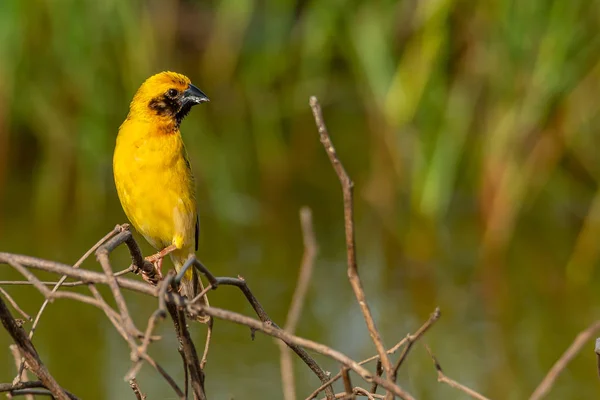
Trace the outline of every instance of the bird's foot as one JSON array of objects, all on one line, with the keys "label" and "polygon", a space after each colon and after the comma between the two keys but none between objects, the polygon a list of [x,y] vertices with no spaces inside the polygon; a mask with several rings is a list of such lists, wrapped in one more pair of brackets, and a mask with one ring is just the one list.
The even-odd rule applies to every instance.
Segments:
[{"label": "bird's foot", "polygon": [[[151,263],[154,267],[156,274],[161,281],[163,277],[162,270],[162,266],[164,257],[178,248],[174,245],[170,245],[157,253],[147,257],[145,257],[145,260]],[[143,275],[143,277],[147,282],[155,285],[156,277],[150,277]]]},{"label": "bird's foot", "polygon": [[177,247],[173,244],[171,245],[166,247],[160,251],[152,255],[145,258],[148,261],[154,264],[155,263],[159,260],[161,260],[167,255],[176,250],[177,250]]}]

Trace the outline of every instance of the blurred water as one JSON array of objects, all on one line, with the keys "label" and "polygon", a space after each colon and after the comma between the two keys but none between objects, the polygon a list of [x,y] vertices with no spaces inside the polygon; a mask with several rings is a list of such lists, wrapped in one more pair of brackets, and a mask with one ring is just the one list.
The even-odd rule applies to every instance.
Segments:
[{"label": "blurred water", "polygon": [[[440,228],[446,241],[430,254],[421,254],[418,240],[427,240],[426,233],[415,229],[411,235],[415,243],[398,257],[385,260],[384,232],[375,216],[363,211],[358,216],[358,250],[365,289],[387,345],[391,345],[419,326],[437,304],[442,308],[442,318],[426,337],[449,375],[484,392],[503,398],[522,398],[531,390],[578,331],[594,319],[595,308],[590,305],[591,294],[580,288],[576,296],[563,290],[560,277],[549,267],[562,252],[559,245],[551,245],[552,234],[541,232],[531,235],[525,225],[522,230],[528,241],[526,247],[518,238],[507,263],[502,265],[496,288],[488,293],[477,270],[478,251],[469,242],[467,235],[472,226],[462,216]],[[36,335],[35,343],[49,368],[63,385],[84,398],[128,398],[129,388],[122,378],[129,367],[127,347],[98,309],[59,299],[48,308]],[[210,215],[202,214],[203,231],[199,257],[218,275],[244,276],[274,320],[283,323],[294,286],[302,249],[295,209],[289,205],[272,216],[273,224],[259,224],[223,233]],[[330,345],[357,359],[373,355],[374,351],[345,275],[341,202],[333,198],[331,213],[325,212],[320,201],[308,202],[314,208],[316,231],[321,249],[307,302],[299,328],[299,334]],[[217,320],[207,370],[207,389],[213,398],[278,398],[280,391],[277,348],[271,339],[258,334],[253,342],[248,329]],[[71,263],[116,223],[125,221],[119,212],[112,212],[101,219],[65,221],[64,226],[49,232],[28,223],[26,212],[16,210],[6,217],[2,240],[3,250],[25,253]],[[436,384],[433,367],[421,346],[416,346],[401,375],[400,383],[420,398],[459,398],[451,389]],[[593,354],[587,348],[559,381],[553,395],[556,399],[575,390],[585,398],[596,392]],[[164,322],[159,330],[166,338],[152,347],[152,355],[179,380],[183,379],[179,357],[169,324]],[[235,289],[223,287],[212,293],[211,304],[251,315],[251,309]],[[171,391],[151,368],[145,367],[140,374],[140,386],[154,398],[173,398]],[[9,287],[9,291],[29,313],[33,314],[41,302],[41,297],[32,287]],[[127,295],[137,323],[141,328],[157,304],[143,297]],[[305,394],[318,385],[317,380],[296,361],[299,393]],[[115,270],[126,267],[128,255],[125,249],[119,249],[112,258]],[[0,364],[0,376],[8,382],[15,373],[10,362]],[[325,369],[335,372],[340,366],[322,357],[317,357]],[[194,337],[202,344],[205,327],[193,326]],[[4,265],[1,279],[18,279],[17,275]],[[338,186],[333,174],[326,171],[334,194]],[[6,348],[9,342],[6,334],[1,334],[0,348]],[[92,259],[83,266],[98,269]],[[272,210],[261,210],[266,215],[276,213]],[[148,246],[140,240],[144,249],[149,252]]]}]

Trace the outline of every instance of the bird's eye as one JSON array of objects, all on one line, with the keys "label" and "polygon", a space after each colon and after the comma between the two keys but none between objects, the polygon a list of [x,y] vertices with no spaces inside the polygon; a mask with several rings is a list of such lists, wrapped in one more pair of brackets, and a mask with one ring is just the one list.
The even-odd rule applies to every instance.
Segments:
[{"label": "bird's eye", "polygon": [[178,92],[176,89],[172,88],[168,90],[167,95],[172,98],[177,96]]}]

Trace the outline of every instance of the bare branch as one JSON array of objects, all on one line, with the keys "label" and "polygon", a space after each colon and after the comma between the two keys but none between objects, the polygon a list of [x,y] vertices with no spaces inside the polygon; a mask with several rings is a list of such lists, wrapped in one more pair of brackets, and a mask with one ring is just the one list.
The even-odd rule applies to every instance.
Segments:
[{"label": "bare branch", "polygon": [[[17,345],[13,344],[9,345],[9,347],[14,358],[15,364],[17,371],[19,371],[21,367],[21,359],[23,358],[20,353]],[[15,381],[20,382],[28,382],[29,380],[28,376],[27,371],[23,369],[23,370],[17,378],[15,378]],[[35,400],[33,395],[25,395],[25,400]]]},{"label": "bare branch", "polygon": [[544,397],[549,392],[557,378],[562,372],[573,358],[580,352],[582,348],[600,329],[600,321],[597,321],[578,334],[572,343],[562,355],[555,363],[547,374],[531,395],[530,400],[538,400]]},{"label": "bare branch", "polygon": [[[0,286],[32,286],[32,283],[29,281],[0,281]],[[73,287],[86,285],[89,283],[82,281],[76,281],[72,282],[65,282],[61,284],[61,287]],[[132,272],[132,268],[129,267],[125,269],[118,272],[114,273],[114,276],[118,277]],[[41,281],[41,284],[48,286],[55,286],[60,282],[55,282]]]},{"label": "bare branch", "polygon": [[439,319],[440,315],[440,310],[438,306],[423,326],[416,332],[412,335],[408,335],[406,338],[406,345],[403,350],[397,362],[394,367],[392,376],[392,380],[395,382],[397,378],[397,373],[402,364],[406,358],[414,343],[421,338],[432,325]]},{"label": "bare branch", "polygon": [[96,257],[102,268],[107,278],[107,283],[111,291],[117,305],[121,318],[121,322],[125,327],[126,339],[132,351],[131,356],[132,361],[137,362],[139,359],[139,354],[136,343],[133,336],[133,332],[137,330],[129,313],[127,305],[122,294],[116,278],[112,270],[109,259],[109,254],[118,246],[126,241],[127,237],[131,237],[131,233],[127,230],[120,233],[99,247],[96,251]]},{"label": "bare branch", "polygon": [[207,333],[203,355],[200,362],[200,370],[204,370],[205,367],[207,362],[207,358],[211,341],[214,321],[213,318],[209,318],[209,319],[206,324],[207,326]]},{"label": "bare branch", "polygon": [[133,378],[129,380],[129,384],[136,397],[137,400],[144,400],[146,399],[146,395],[142,393],[136,380],[137,379]]},{"label": "bare branch", "polygon": [[426,344],[425,346],[428,352],[431,357],[437,372],[438,376],[437,378],[438,382],[445,383],[450,386],[461,391],[466,394],[475,399],[480,400],[489,400],[488,398],[475,391],[464,385],[463,385],[448,377],[444,374],[440,365],[438,361],[429,348]]},{"label": "bare branch", "polygon": [[347,275],[363,315],[370,335],[386,373],[387,378],[390,379],[393,373],[392,366],[367,302],[361,280],[359,274],[355,251],[356,248],[354,226],[353,205],[353,188],[354,184],[338,157],[335,149],[331,140],[322,115],[321,107],[316,97],[312,96],[310,99],[310,104],[320,137],[321,142],[326,152],[342,186],[344,209],[345,230],[347,254]]},{"label": "bare branch", "polygon": [[[26,382],[20,382],[13,384],[4,383],[0,383],[0,392],[7,392],[7,395],[14,396],[23,395],[27,397],[32,397],[36,394],[52,396],[52,393],[45,388],[43,382],[39,381],[30,381]],[[66,394],[70,400],[79,400],[76,396],[69,392],[65,391]]]},{"label": "bare branch", "polygon": [[370,400],[380,399],[384,399],[385,396],[372,393],[371,393],[365,389],[360,387],[355,387],[354,390],[354,394],[359,395],[365,396],[366,397]]},{"label": "bare branch", "polygon": [[[377,359],[376,368],[376,374],[377,376],[381,376],[383,373],[383,369],[382,364],[380,359]],[[377,383],[373,383],[370,390],[370,393],[376,393],[378,387]]]},{"label": "bare branch", "polygon": [[167,382],[171,386],[178,396],[179,400],[184,400],[188,398],[184,393],[179,387],[175,381],[159,364],[146,354],[141,354],[141,357],[159,372]]},{"label": "bare branch", "polygon": [[350,400],[355,400],[354,392],[349,373],[349,369],[346,366],[342,367],[341,372],[343,380],[346,398]]},{"label": "bare branch", "polygon": [[32,320],[32,317],[28,315],[25,311],[23,311],[12,297],[1,287],[0,288],[0,294],[4,296],[6,299],[17,312],[27,320],[30,321]]}]

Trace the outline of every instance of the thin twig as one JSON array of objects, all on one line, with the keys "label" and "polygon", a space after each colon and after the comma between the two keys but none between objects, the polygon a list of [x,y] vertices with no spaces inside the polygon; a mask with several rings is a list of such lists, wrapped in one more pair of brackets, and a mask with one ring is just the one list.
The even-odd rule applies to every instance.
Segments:
[{"label": "thin twig", "polygon": [[129,384],[136,397],[137,400],[144,400],[146,399],[146,395],[142,393],[136,380],[137,379],[133,378],[129,380]]},{"label": "thin twig", "polygon": [[468,387],[448,377],[444,374],[440,365],[436,357],[432,353],[429,347],[426,344],[425,346],[428,352],[431,357],[438,375],[437,378],[438,382],[446,384],[458,390],[459,390],[473,398],[479,400],[489,400],[488,398]]},{"label": "thin twig", "polygon": [[98,303],[99,307],[102,309],[109,320],[113,325],[119,334],[127,341],[127,334],[126,330],[118,313],[111,308],[106,302],[94,284],[89,284],[88,287],[94,297]]},{"label": "thin twig", "polygon": [[204,370],[205,366],[206,366],[208,354],[212,336],[213,326],[214,320],[213,318],[209,318],[206,324],[207,326],[207,337],[206,335],[205,345],[202,357],[200,363],[200,370]]},{"label": "thin twig", "polygon": [[131,233],[127,230],[120,233],[99,247],[96,251],[96,257],[102,268],[107,278],[107,283],[112,293],[121,317],[121,321],[125,327],[127,335],[127,341],[131,349],[131,359],[136,363],[139,359],[139,353],[137,349],[137,345],[132,334],[136,329],[129,313],[128,308],[120,289],[117,280],[112,270],[109,259],[109,255],[114,249],[127,240],[127,237],[131,237]]},{"label": "thin twig", "polygon": [[[143,335],[141,344],[137,350],[139,354],[147,354],[147,349],[151,341],[153,333],[158,323],[166,318],[166,310],[165,299],[168,287],[174,275],[174,271],[169,271],[165,279],[159,283],[158,290],[158,307],[149,318],[146,330]],[[143,357],[140,357],[133,365],[124,378],[129,381],[135,379],[142,365]]]},{"label": "thin twig", "polygon": [[[0,264],[5,263],[11,265],[15,262],[27,267],[61,275],[66,275],[72,278],[79,279],[87,283],[105,284],[109,281],[104,273],[79,269],[73,269],[70,265],[29,256],[9,253],[0,252]],[[120,277],[116,279],[120,287],[156,297],[157,295],[157,289],[143,282],[135,280]],[[40,285],[44,286],[41,281],[37,280],[35,285]]]},{"label": "thin twig", "polygon": [[[30,381],[26,382],[19,382],[14,384],[10,383],[0,383],[0,392],[7,392],[7,395],[11,396],[24,395],[28,397],[37,394],[43,395],[52,396],[52,393],[47,390],[44,385],[42,381]],[[66,394],[70,400],[79,400],[76,396],[69,392],[65,391]],[[42,392],[35,392],[36,389],[44,391]]]},{"label": "thin twig", "polygon": [[[294,334],[302,311],[314,267],[315,258],[318,250],[312,223],[312,213],[310,207],[302,207],[300,211],[300,218],[304,247],[304,251],[298,277],[296,288],[293,295],[292,300],[287,316],[286,322],[283,329],[289,333]],[[285,400],[296,400],[296,390],[291,352],[284,342],[279,341],[282,386]]]},{"label": "thin twig", "polygon": [[534,391],[529,400],[538,400],[544,397],[549,392],[557,378],[564,370],[572,359],[580,352],[582,348],[600,329],[600,321],[596,321],[586,329],[579,333],[571,344],[558,360],[555,363]]},{"label": "thin twig", "polygon": [[418,331],[413,334],[406,337],[406,344],[401,354],[394,367],[392,375],[392,381],[395,382],[397,378],[397,374],[399,369],[403,363],[412,347],[415,342],[421,338],[432,325],[436,321],[440,318],[440,310],[437,306],[435,310],[430,316],[428,320]]},{"label": "thin twig", "polygon": [[[19,350],[18,346],[12,343],[9,347],[14,359],[17,371],[19,371],[21,363],[21,359],[23,358],[20,353]],[[19,383],[20,382],[28,382],[29,380],[28,375],[26,370],[24,369],[18,378]],[[33,395],[26,395],[24,400],[35,400]]]},{"label": "thin twig", "polygon": [[[0,286],[30,286],[33,284],[29,281],[0,281]],[[83,286],[88,284],[88,282],[80,281],[75,281],[73,282],[65,282],[61,284],[61,287],[72,287]],[[116,278],[132,272],[131,266],[127,268],[113,274]],[[41,281],[41,284],[48,286],[55,286],[60,282],[54,281]]]},{"label": "thin twig", "polygon": [[344,209],[345,230],[347,254],[347,275],[365,320],[369,333],[381,360],[388,379],[390,379],[393,373],[392,366],[367,302],[361,280],[359,275],[355,249],[356,248],[354,227],[353,204],[353,188],[354,184],[337,155],[324,121],[320,104],[315,96],[310,97],[310,104],[320,137],[321,142],[326,152],[342,186]]},{"label": "thin twig", "polygon": [[[311,400],[317,397],[320,392],[324,390],[325,387],[330,385],[336,381],[341,378],[341,373],[339,373],[333,377],[318,388],[313,391],[305,400]],[[427,331],[431,325],[432,325],[439,319],[440,315],[437,308],[431,315],[429,319],[420,327],[418,331]],[[407,336],[398,342],[398,343],[385,352],[389,355],[393,354],[404,345],[407,343]],[[363,360],[358,363],[359,365],[363,365],[372,361],[380,360],[378,354],[369,358]],[[377,385],[374,383],[373,387],[376,389]],[[378,373],[377,376],[379,376],[382,374]],[[371,392],[375,392],[372,389]]]},{"label": "thin twig", "polygon": [[9,261],[9,264],[18,271],[25,277],[31,281],[34,287],[36,287],[44,297],[50,301],[50,302],[57,298],[66,298],[92,305],[93,305],[103,310],[107,309],[104,304],[96,299],[79,293],[73,292],[58,291],[54,293],[44,285],[24,266],[17,262]]},{"label": "thin twig", "polygon": [[4,296],[6,299],[17,312],[27,320],[30,321],[32,320],[32,317],[28,315],[25,311],[23,311],[12,297],[1,287],[0,288],[0,294]]},{"label": "thin twig", "polygon": [[349,369],[348,368],[344,366],[341,370],[344,386],[346,397],[344,397],[350,400],[355,400],[354,392],[349,373]]},{"label": "thin twig", "polygon": [[[383,370],[382,366],[381,361],[380,359],[377,359],[376,368],[376,374],[377,376],[381,376],[383,374]],[[376,393],[378,387],[377,383],[373,383],[370,390],[370,393]]]},{"label": "thin twig", "polygon": [[365,389],[360,387],[355,387],[354,390],[354,394],[359,395],[365,396],[366,397],[370,400],[380,399],[384,399],[386,397],[385,396],[372,393],[371,393]]},{"label": "thin twig", "polygon": [[158,371],[169,384],[177,394],[179,399],[183,400],[187,399],[187,395],[181,390],[173,378],[154,360],[146,354],[141,354],[141,356],[144,360]]}]

